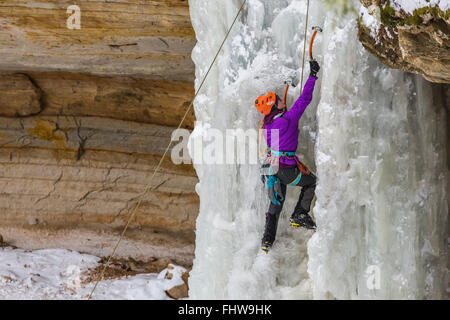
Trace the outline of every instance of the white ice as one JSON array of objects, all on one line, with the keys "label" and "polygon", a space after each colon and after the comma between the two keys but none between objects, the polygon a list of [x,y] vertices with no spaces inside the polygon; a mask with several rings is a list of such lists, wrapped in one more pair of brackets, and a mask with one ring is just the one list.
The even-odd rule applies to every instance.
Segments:
[{"label": "white ice", "polygon": [[[331,9],[322,1],[311,1],[309,26],[320,25],[325,31],[318,35],[314,48],[314,55],[321,67],[312,102],[299,123],[300,132],[298,153],[305,163],[318,174],[317,198],[313,211],[318,227],[317,232],[292,230],[288,225],[288,219],[300,192],[299,188],[290,188],[279,223],[276,243],[269,254],[264,254],[260,248],[268,199],[256,165],[209,165],[196,163],[195,168],[200,180],[196,189],[200,197],[195,258],[190,277],[190,299],[284,299],[337,298],[342,299],[445,298],[448,281],[448,224],[446,146],[446,118],[444,108],[433,104],[433,87],[419,76],[388,69],[366,51],[357,39],[356,15],[339,16],[340,10]],[[260,117],[252,104],[261,92],[272,91],[283,94],[284,80],[301,73],[306,8],[304,0],[249,0],[194,105],[198,123],[191,137],[190,145],[200,142],[206,127],[221,129],[258,128]],[[191,18],[198,40],[192,56],[196,66],[196,85],[197,89],[242,2],[238,0],[190,0]],[[292,104],[299,94],[299,87],[289,91],[288,103]],[[359,12],[360,2],[354,1],[355,12]],[[309,66],[306,61],[304,76],[309,74]],[[312,36],[309,27],[307,39]]]}]

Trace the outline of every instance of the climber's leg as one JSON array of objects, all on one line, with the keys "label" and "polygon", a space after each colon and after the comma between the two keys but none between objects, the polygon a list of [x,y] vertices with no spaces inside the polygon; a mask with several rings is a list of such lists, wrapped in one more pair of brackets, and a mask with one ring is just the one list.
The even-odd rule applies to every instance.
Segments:
[{"label": "climber's leg", "polygon": [[281,182],[281,187],[283,199],[279,205],[275,204],[271,201],[268,212],[266,214],[265,229],[264,234],[262,240],[262,250],[268,251],[275,241],[278,222],[281,211],[284,203],[284,199],[286,194],[286,185]]},{"label": "climber's leg", "polygon": [[315,175],[311,172],[309,175],[303,174],[302,175],[297,185],[302,187],[302,190],[300,194],[299,199],[292,215],[290,219],[292,227],[305,227],[311,229],[315,229],[316,225],[308,213],[309,213],[311,204],[315,194],[316,182],[317,180]]}]

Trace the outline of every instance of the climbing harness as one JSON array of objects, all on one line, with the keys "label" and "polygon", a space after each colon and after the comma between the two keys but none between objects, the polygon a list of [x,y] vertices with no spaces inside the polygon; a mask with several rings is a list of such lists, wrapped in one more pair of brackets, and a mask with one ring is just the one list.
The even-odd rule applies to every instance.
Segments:
[{"label": "climbing harness", "polygon": [[284,158],[290,160],[294,160],[300,172],[297,176],[292,182],[288,183],[288,185],[297,185],[301,179],[302,175],[308,175],[312,173],[305,164],[299,160],[294,151],[280,151],[269,149],[266,156],[264,163],[261,167],[261,175],[268,176],[275,175],[278,170],[279,162],[279,158]]},{"label": "climbing harness", "polygon": [[[300,169],[301,173],[308,175],[310,174],[310,170],[299,160],[294,151],[278,151],[271,149],[270,149],[267,155],[267,158],[278,158],[283,157],[290,160],[295,160],[299,169]],[[272,159],[271,162],[273,161]]]},{"label": "climbing harness", "polygon": [[270,149],[270,154],[279,157],[293,157],[295,156],[295,152],[291,151],[278,151]]},{"label": "climbing harness", "polygon": [[[106,270],[111,260],[114,256],[121,241],[128,228],[130,223],[136,215],[137,210],[140,206],[142,202],[143,197],[147,194],[148,191],[156,189],[158,186],[151,187],[153,186],[150,182],[146,187],[143,193],[137,197],[138,201],[132,210],[129,218],[115,246],[114,246],[112,254],[110,255],[101,272],[100,275],[88,297],[89,301],[92,297],[92,296],[98,285],[103,278]],[[203,86],[212,68],[230,33],[245,5],[248,0],[244,0],[232,23],[227,32],[216,54],[200,84],[199,87],[178,126],[176,130],[180,129],[189,112],[192,107],[195,100]],[[149,181],[152,181],[160,167],[168,152],[173,141],[171,140],[167,146],[159,162],[155,168],[151,177]]]}]

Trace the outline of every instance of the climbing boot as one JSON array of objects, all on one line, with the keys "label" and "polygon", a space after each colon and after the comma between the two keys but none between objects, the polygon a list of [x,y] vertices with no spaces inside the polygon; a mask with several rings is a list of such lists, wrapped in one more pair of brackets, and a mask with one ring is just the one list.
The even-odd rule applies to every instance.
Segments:
[{"label": "climbing boot", "polygon": [[309,214],[303,212],[298,214],[295,213],[291,216],[289,220],[292,228],[299,228],[303,227],[309,229],[314,230],[316,229],[316,225],[315,223],[309,215]]}]

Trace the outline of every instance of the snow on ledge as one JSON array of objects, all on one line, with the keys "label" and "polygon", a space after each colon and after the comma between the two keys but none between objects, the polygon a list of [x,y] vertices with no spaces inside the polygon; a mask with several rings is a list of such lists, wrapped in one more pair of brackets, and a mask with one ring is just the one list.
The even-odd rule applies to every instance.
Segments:
[{"label": "snow on ledge", "polygon": [[450,0],[432,0],[428,1],[424,0],[391,0],[390,5],[396,10],[402,10],[409,14],[413,14],[414,10],[425,7],[430,6],[438,6],[442,11],[450,10]]}]

